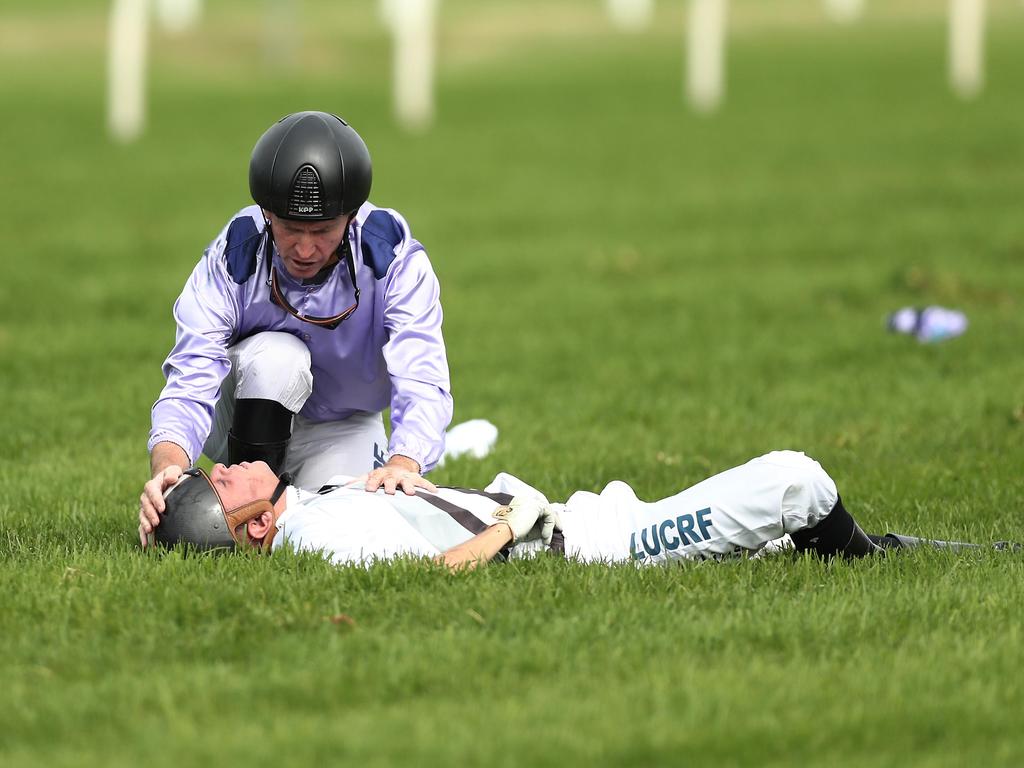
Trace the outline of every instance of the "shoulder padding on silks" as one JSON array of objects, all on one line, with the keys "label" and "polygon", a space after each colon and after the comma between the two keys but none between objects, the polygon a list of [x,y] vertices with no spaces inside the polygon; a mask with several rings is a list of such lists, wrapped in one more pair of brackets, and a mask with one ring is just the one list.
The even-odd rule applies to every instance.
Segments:
[{"label": "shoulder padding on silks", "polygon": [[234,219],[228,228],[224,253],[227,269],[233,280],[239,284],[244,283],[256,272],[257,256],[262,240],[263,231],[257,227],[252,218],[246,215],[241,215]]},{"label": "shoulder padding on silks", "polygon": [[376,279],[382,279],[396,257],[395,249],[405,239],[402,228],[393,216],[382,210],[374,210],[366,219],[362,226],[361,243],[364,263],[371,268]]}]

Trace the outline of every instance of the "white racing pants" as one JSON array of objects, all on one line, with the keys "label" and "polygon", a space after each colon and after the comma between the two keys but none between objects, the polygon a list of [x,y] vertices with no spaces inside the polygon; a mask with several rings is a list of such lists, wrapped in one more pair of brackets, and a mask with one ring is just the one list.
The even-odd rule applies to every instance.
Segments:
[{"label": "white racing pants", "polygon": [[628,485],[617,481],[610,484],[599,494],[579,491],[570,497],[561,516],[566,554],[588,561],[616,561],[633,560],[645,564],[680,559],[714,558],[745,551],[754,552],[790,533],[813,527],[831,512],[838,498],[837,486],[819,463],[801,453],[779,450],[754,459],[745,464],[719,473],[673,496],[656,502],[642,502]]},{"label": "white racing pants", "polygon": [[213,461],[226,463],[228,459],[228,438],[236,399],[253,398],[277,401],[296,415],[283,469],[291,473],[298,488],[317,490],[331,477],[340,474],[359,476],[384,462],[388,445],[381,413],[358,413],[342,421],[316,423],[298,415],[314,387],[309,350],[300,340],[288,333],[264,332],[242,340],[227,351],[233,368],[223,382],[210,433],[203,451]]}]

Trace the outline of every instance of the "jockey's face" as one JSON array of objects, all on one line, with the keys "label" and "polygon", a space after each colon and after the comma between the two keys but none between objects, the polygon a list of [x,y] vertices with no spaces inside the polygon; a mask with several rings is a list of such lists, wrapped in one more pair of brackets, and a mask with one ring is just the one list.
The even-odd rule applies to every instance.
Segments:
[{"label": "jockey's face", "polygon": [[222,464],[215,464],[209,474],[210,480],[219,496],[225,509],[232,510],[256,500],[268,498],[274,491],[278,478],[264,461],[244,462],[228,467]]},{"label": "jockey's face", "polygon": [[289,274],[295,279],[308,279],[313,277],[324,267],[337,261],[337,252],[345,233],[350,218],[347,214],[327,221],[300,221],[281,218],[270,212],[265,212],[271,225],[274,240],[283,263]]}]

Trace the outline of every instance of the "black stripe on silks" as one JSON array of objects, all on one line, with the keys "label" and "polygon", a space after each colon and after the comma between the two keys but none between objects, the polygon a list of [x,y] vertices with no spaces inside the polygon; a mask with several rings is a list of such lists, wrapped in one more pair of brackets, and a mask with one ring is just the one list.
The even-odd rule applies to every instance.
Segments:
[{"label": "black stripe on silks", "polygon": [[471,512],[444,499],[422,491],[417,491],[415,495],[425,501],[448,514],[460,525],[468,531],[477,535],[487,529],[488,525],[475,516]]},{"label": "black stripe on silks", "polygon": [[323,495],[327,494],[336,489],[342,487],[341,485],[334,484],[336,485],[324,485],[317,491],[317,495]]},{"label": "black stripe on silks", "polygon": [[511,494],[498,492],[487,492],[482,490],[459,487],[443,486],[440,488],[481,496],[489,499],[504,507],[511,503],[513,497]]}]

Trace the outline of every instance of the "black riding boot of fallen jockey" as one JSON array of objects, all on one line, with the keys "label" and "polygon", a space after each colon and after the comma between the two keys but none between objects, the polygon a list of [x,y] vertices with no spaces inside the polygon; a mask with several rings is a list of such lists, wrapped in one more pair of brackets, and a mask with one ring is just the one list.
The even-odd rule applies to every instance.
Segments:
[{"label": "black riding boot of fallen jockey", "polygon": [[793,533],[791,537],[798,552],[811,551],[824,558],[830,558],[838,555],[848,559],[881,553],[883,549],[873,543],[843,506],[841,499],[837,498],[837,502],[828,516],[814,527]]},{"label": "black riding boot of fallen jockey", "polygon": [[291,434],[293,413],[276,401],[263,399],[238,399],[235,404],[232,423],[228,436],[228,448],[229,464],[236,464],[243,461],[265,461],[277,475],[281,472]]}]

